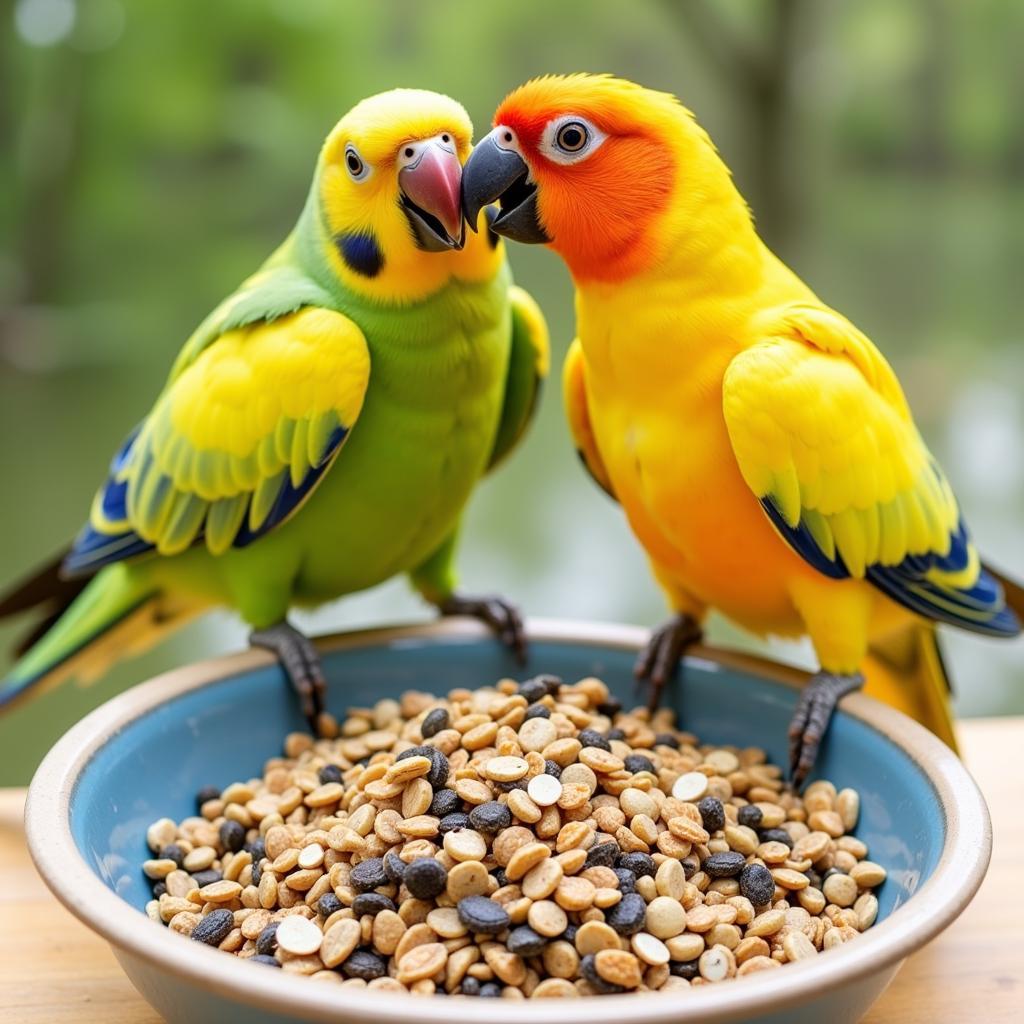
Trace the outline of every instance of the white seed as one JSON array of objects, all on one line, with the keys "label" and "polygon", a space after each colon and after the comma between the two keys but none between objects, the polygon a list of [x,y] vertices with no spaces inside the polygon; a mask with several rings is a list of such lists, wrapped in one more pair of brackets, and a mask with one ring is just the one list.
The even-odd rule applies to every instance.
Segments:
[{"label": "white seed", "polygon": [[558,778],[547,774],[539,774],[530,780],[527,787],[528,796],[540,807],[546,807],[555,804],[562,795],[562,785]]},{"label": "white seed", "polygon": [[650,965],[655,966],[668,963],[671,958],[668,948],[661,940],[647,932],[641,932],[632,936],[630,942],[632,950],[641,960]]},{"label": "white seed", "polygon": [[281,921],[277,929],[276,936],[278,944],[284,951],[297,955],[309,955],[317,952],[320,948],[323,938],[323,934],[318,926],[308,919],[298,914],[292,914]]},{"label": "white seed", "polygon": [[708,785],[708,777],[702,773],[694,771],[683,774],[675,782],[672,789],[672,796],[679,800],[690,802],[700,799],[706,793]]},{"label": "white seed", "polygon": [[323,847],[318,844],[314,843],[302,848],[299,854],[298,861],[298,867],[305,869],[311,869],[320,866],[323,862],[325,854]]}]

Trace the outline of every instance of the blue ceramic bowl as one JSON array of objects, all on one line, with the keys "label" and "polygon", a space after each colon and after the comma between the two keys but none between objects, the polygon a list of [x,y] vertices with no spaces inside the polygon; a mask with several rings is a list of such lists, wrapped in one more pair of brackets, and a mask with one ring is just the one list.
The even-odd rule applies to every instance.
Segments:
[{"label": "blue ceramic bowl", "polygon": [[[84,922],[106,938],[137,989],[170,1022],[219,1024],[236,1018],[250,1024],[293,1021],[425,1022],[439,1024],[486,1019],[493,1024],[636,1022],[851,1022],[859,1019],[893,976],[903,959],[949,924],[967,904],[983,878],[991,848],[990,822],[982,797],[962,765],[943,744],[909,719],[861,695],[849,697],[834,721],[819,767],[820,775],[860,791],[861,813],[857,833],[889,874],[879,893],[879,923],[854,942],[785,969],[682,993],[523,1002],[420,999],[384,992],[344,991],[221,956],[148,920],[143,911],[151,893],[139,866],[147,856],[145,829],[156,818],[192,815],[197,789],[260,774],[264,759],[279,753],[284,733],[304,726],[278,667],[261,653],[251,652],[174,671],[112,700],[79,723],[51,750],[32,783],[26,813],[29,846],[39,871],[59,899]],[[440,693],[523,673],[501,646],[474,624],[449,623],[336,637],[322,643],[334,713],[412,688]],[[707,742],[765,747],[774,761],[784,763],[786,729],[802,674],[738,655],[703,649],[687,659],[682,683],[671,692],[682,724]],[[533,625],[529,672],[551,672],[569,680],[597,674],[627,703],[637,699],[631,672],[635,651],[646,634],[625,627],[540,623]]]}]

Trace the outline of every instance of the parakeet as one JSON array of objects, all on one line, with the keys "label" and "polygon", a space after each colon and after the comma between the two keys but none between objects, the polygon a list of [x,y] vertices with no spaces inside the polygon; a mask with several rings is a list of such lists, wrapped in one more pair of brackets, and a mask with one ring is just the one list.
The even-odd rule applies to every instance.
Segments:
[{"label": "parakeet", "polygon": [[620,502],[676,615],[641,654],[636,672],[661,688],[711,607],[758,634],[810,635],[821,669],[802,693],[790,730],[791,765],[797,784],[807,776],[838,698],[862,685],[911,714],[953,745],[947,681],[934,634],[937,621],[1002,638],[1020,633],[1024,592],[982,565],[947,478],[917,431],[898,379],[876,346],[843,315],[823,303],[758,237],[750,212],[708,136],[675,97],[607,76],[574,75],[537,79],[513,91],[497,109],[493,131],[478,144],[463,172],[464,207],[470,224],[483,204],[501,202],[490,229],[515,240],[547,244],[565,260],[575,283],[578,334],[564,365],[564,400],[575,444],[594,479]]},{"label": "parakeet", "polygon": [[459,596],[453,567],[460,517],[474,486],[517,444],[527,428],[548,363],[547,327],[535,302],[512,283],[501,240],[490,231],[465,237],[460,200],[461,167],[471,148],[472,126],[463,106],[446,96],[401,88],[362,101],[340,120],[323,145],[306,203],[293,231],[262,267],[214,310],[187,341],[150,413],[117,450],[82,531],[59,560],[0,599],[0,616],[35,608],[45,617],[0,688],[0,706],[41,683],[96,675],[129,646],[148,646],[159,635],[214,605],[235,608],[252,629],[251,643],[276,652],[313,725],[324,704],[324,680],[314,648],[286,619],[292,606],[311,606],[375,585],[401,572],[442,613],[480,616],[520,651],[525,643],[518,611],[502,599]]}]

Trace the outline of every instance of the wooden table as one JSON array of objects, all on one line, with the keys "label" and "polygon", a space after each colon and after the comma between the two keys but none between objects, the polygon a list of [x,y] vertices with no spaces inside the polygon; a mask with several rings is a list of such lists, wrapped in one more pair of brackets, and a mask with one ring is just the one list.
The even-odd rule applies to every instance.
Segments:
[{"label": "wooden table", "polygon": [[[1024,917],[1021,912],[1021,870],[1024,863],[1024,813],[1019,793],[1010,789],[1015,771],[1020,785],[1019,752],[1024,746],[1024,717],[967,721],[960,727],[964,757],[988,800],[994,824],[995,840],[992,867],[975,901],[954,925],[927,948],[911,958],[865,1020],[866,1024],[937,1024],[981,1021],[996,1024],[1024,1021]],[[24,790],[0,790],[0,1020],[8,1024],[158,1024],[160,1018],[141,1000],[122,973],[106,944],[83,926],[57,903],[34,872],[25,846],[21,823]]]}]

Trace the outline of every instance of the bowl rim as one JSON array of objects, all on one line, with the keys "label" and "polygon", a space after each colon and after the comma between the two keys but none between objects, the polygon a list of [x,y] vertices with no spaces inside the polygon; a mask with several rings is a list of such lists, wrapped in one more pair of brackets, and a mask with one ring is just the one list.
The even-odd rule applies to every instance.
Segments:
[{"label": "bowl rim", "polygon": [[[988,809],[976,783],[954,753],[926,729],[902,713],[858,692],[844,698],[842,710],[904,749],[935,789],[945,822],[946,840],[932,875],[908,901],[838,954],[791,965],[783,972],[760,972],[735,985],[706,987],[685,993],[607,996],[597,1000],[490,1001],[486,1010],[490,1024],[538,1024],[542,1021],[577,1024],[626,1019],[637,1024],[655,1024],[668,1018],[720,1024],[770,1008],[774,1011],[800,1004],[897,965],[954,921],[972,899],[983,879],[991,856],[992,832]],[[214,957],[184,937],[166,933],[102,882],[77,849],[70,826],[70,805],[78,776],[109,737],[168,700],[226,678],[275,663],[268,651],[251,650],[189,664],[141,683],[100,706],[71,728],[50,750],[34,775],[26,800],[25,825],[30,854],[46,885],[72,914],[115,947],[157,969],[238,1003],[318,1022],[339,1020],[339,999],[332,986],[318,986],[280,972],[256,972],[233,957]],[[404,993],[351,990],[344,994],[344,1012],[353,1019],[403,1024],[413,1015],[423,1024],[477,1021],[481,1014],[473,1001],[419,1000],[413,1005]],[[431,623],[338,633],[316,640],[323,652],[409,640],[452,639],[476,641],[493,637],[480,623],[463,619],[445,619]],[[535,618],[527,623],[529,639],[636,651],[649,633],[638,626]],[[689,651],[686,660],[761,674],[786,685],[800,686],[809,674],[752,655],[700,645]]]}]

